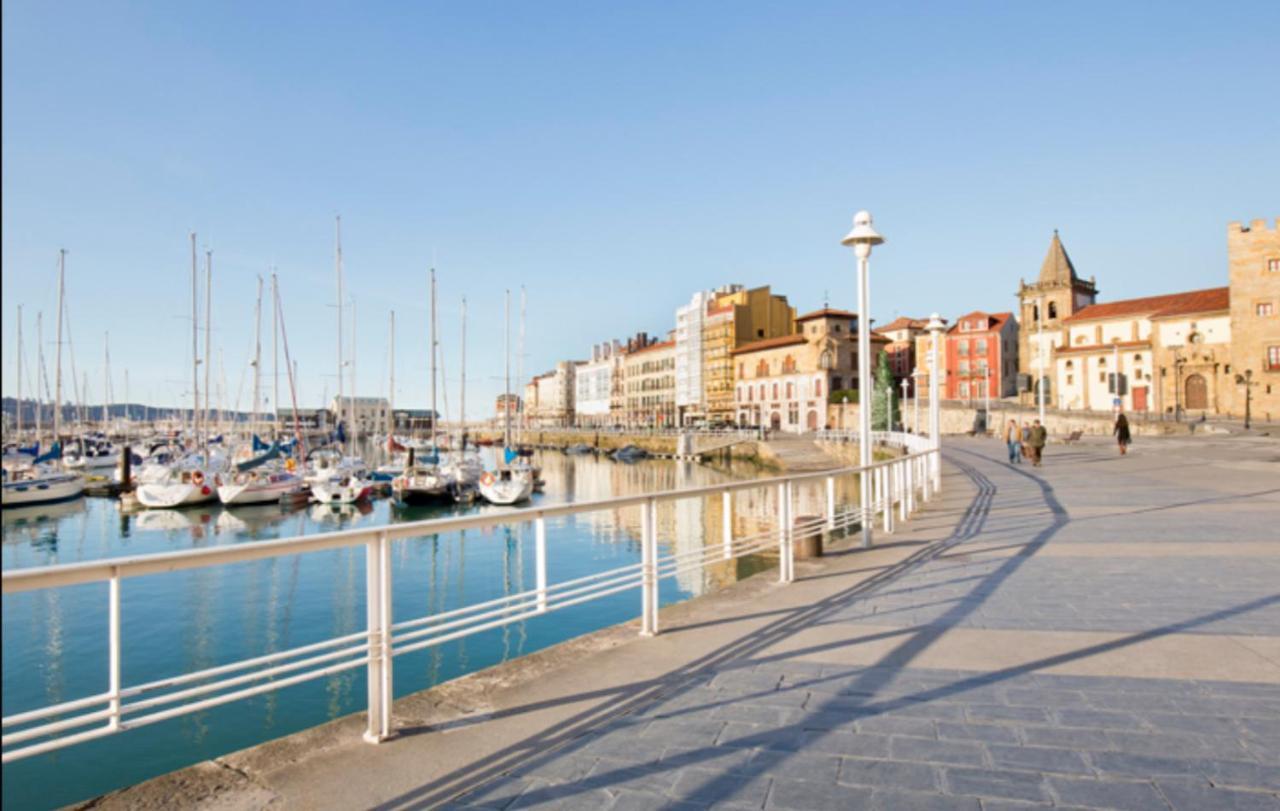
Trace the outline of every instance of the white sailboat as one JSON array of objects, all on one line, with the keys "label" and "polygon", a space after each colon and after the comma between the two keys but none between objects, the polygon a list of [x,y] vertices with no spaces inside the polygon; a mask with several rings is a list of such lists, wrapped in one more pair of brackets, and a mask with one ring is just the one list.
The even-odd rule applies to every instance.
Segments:
[{"label": "white sailboat", "polygon": [[453,478],[439,465],[439,445],[437,439],[438,418],[437,403],[437,378],[436,369],[438,342],[437,335],[435,268],[430,270],[431,316],[430,354],[431,360],[431,403],[432,421],[431,448],[425,458],[411,448],[407,465],[403,473],[392,481],[393,491],[397,500],[403,503],[447,503],[452,501]]},{"label": "white sailboat", "polygon": [[506,362],[504,406],[504,430],[503,457],[496,470],[483,472],[478,484],[481,495],[493,505],[512,505],[529,499],[533,491],[533,476],[530,471],[514,469],[510,464],[516,457],[511,447],[510,383],[510,296],[507,290],[505,308],[505,331]]},{"label": "white sailboat", "polygon": [[65,250],[59,250],[59,260],[57,357],[56,366],[55,399],[53,415],[53,443],[49,453],[33,459],[24,455],[7,458],[2,468],[0,495],[0,507],[17,507],[63,501],[83,497],[84,479],[76,473],[59,470],[57,464],[61,454],[60,438],[62,321],[65,286]]}]

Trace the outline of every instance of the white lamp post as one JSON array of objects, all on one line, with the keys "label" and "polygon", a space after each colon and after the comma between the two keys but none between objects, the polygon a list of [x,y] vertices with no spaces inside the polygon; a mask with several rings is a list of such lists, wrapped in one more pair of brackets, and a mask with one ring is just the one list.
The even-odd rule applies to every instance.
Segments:
[{"label": "white lamp post", "polygon": [[933,445],[939,452],[933,460],[934,492],[940,490],[940,420],[939,379],[940,375],[939,352],[941,338],[945,325],[938,313],[933,313],[926,327],[930,334],[932,340],[930,366],[930,435]]},{"label": "white lamp post", "polygon": [[864,548],[872,545],[871,477],[866,470],[871,464],[871,410],[873,394],[870,365],[869,257],[873,247],[884,242],[883,237],[873,229],[871,215],[865,210],[854,215],[852,230],[842,239],[842,244],[853,248],[858,261],[858,346],[859,404],[859,462],[864,471],[860,476],[860,514]]},{"label": "white lamp post", "polygon": [[919,417],[920,371],[917,367],[912,373],[914,389],[913,395],[913,430],[917,435],[921,434]]},{"label": "white lamp post", "polygon": [[[904,410],[908,395],[908,379],[904,376],[901,382],[902,392],[902,397],[899,410]],[[901,416],[901,420],[905,431],[905,412]]]}]

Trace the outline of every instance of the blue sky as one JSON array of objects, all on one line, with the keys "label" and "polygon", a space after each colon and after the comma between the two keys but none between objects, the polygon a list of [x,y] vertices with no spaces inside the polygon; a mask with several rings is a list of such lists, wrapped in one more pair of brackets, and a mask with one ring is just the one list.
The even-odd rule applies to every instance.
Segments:
[{"label": "blue sky", "polygon": [[33,357],[35,310],[45,311],[45,340],[51,340],[57,249],[68,248],[68,292],[77,368],[88,373],[91,399],[101,398],[103,332],[109,330],[117,396],[128,367],[132,400],[181,402],[189,379],[189,231],[215,253],[214,343],[225,371],[227,403],[249,404],[255,277],[278,268],[304,405],[334,393],[333,216],[342,214],[348,288],[357,302],[360,392],[385,394],[388,311],[397,310],[397,403],[427,403],[427,269],[437,257],[442,343],[456,413],[459,299],[469,297],[468,412],[488,415],[502,385],[502,290],[527,285],[529,304],[526,374],[587,353],[594,341],[672,328],[674,310],[695,290],[727,283],[772,284],[803,312],[823,303],[854,308],[853,258],[839,243],[856,209],[869,208],[888,241],[872,258],[875,318],[1012,308],[1019,277],[1034,277],[1056,227],[1081,274],[1096,277],[1104,300],[1225,284],[1227,222],[1280,215],[1279,4],[1159,3],[868,4],[864,3],[48,3],[8,0],[3,4],[3,390],[14,394],[15,308],[23,303],[28,357]]}]

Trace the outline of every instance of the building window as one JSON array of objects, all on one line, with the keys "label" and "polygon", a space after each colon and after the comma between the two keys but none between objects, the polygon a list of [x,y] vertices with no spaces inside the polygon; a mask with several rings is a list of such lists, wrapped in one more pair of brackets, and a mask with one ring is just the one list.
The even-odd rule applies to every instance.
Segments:
[{"label": "building window", "polygon": [[985,354],[987,350],[987,344],[986,339],[980,339],[976,343],[975,348],[976,354]]},{"label": "building window", "polygon": [[793,384],[789,382],[785,386],[786,398],[789,400],[793,398]]},{"label": "building window", "polygon": [[1104,384],[1107,380],[1107,376],[1105,372],[1099,372],[1099,382]]},{"label": "building window", "polygon": [[1074,380],[1074,376],[1070,374],[1069,373],[1066,377],[1066,383],[1069,385],[1073,385]]},{"label": "building window", "polygon": [[1270,316],[1274,314],[1274,306],[1270,301],[1256,304],[1256,316]]},{"label": "building window", "polygon": [[960,382],[958,391],[961,398],[967,398],[969,394],[969,387],[967,382]]},{"label": "building window", "polygon": [[958,354],[962,356],[967,356],[969,353],[969,347],[967,341],[959,341],[958,344]]},{"label": "building window", "polygon": [[819,377],[815,382],[814,396],[818,398],[822,397],[822,381]]},{"label": "building window", "polygon": [[779,395],[779,388],[777,382],[772,385],[772,396],[774,400],[777,400]]},{"label": "building window", "polygon": [[1280,273],[1280,258],[1272,258],[1267,260],[1267,268],[1269,272]]},{"label": "building window", "polygon": [[1280,369],[1280,345],[1275,346],[1268,346],[1267,351],[1266,368],[1269,370]]},{"label": "building window", "polygon": [[1049,302],[1048,305],[1047,316],[1049,320],[1056,319],[1057,317],[1057,310],[1055,302]]},{"label": "building window", "polygon": [[832,380],[831,386],[833,391],[837,391],[843,388],[843,379],[839,376],[834,376]]}]

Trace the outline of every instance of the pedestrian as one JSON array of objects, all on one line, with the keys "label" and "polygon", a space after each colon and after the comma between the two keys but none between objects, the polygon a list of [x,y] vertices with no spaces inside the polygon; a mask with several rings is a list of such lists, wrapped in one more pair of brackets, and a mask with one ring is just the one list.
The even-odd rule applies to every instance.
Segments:
[{"label": "pedestrian", "polygon": [[1016,420],[1010,419],[1004,433],[1004,439],[1008,448],[1009,462],[1013,464],[1021,463],[1021,452],[1022,440],[1021,431]]},{"label": "pedestrian", "polygon": [[1045,427],[1041,425],[1040,421],[1036,418],[1029,432],[1028,445],[1030,449],[1033,465],[1040,468],[1042,459],[1043,449],[1047,441],[1047,431]]},{"label": "pedestrian", "polygon": [[1131,435],[1129,425],[1126,417],[1121,411],[1117,417],[1113,432],[1118,444],[1120,455],[1126,455],[1127,451],[1127,447],[1131,441]]}]

